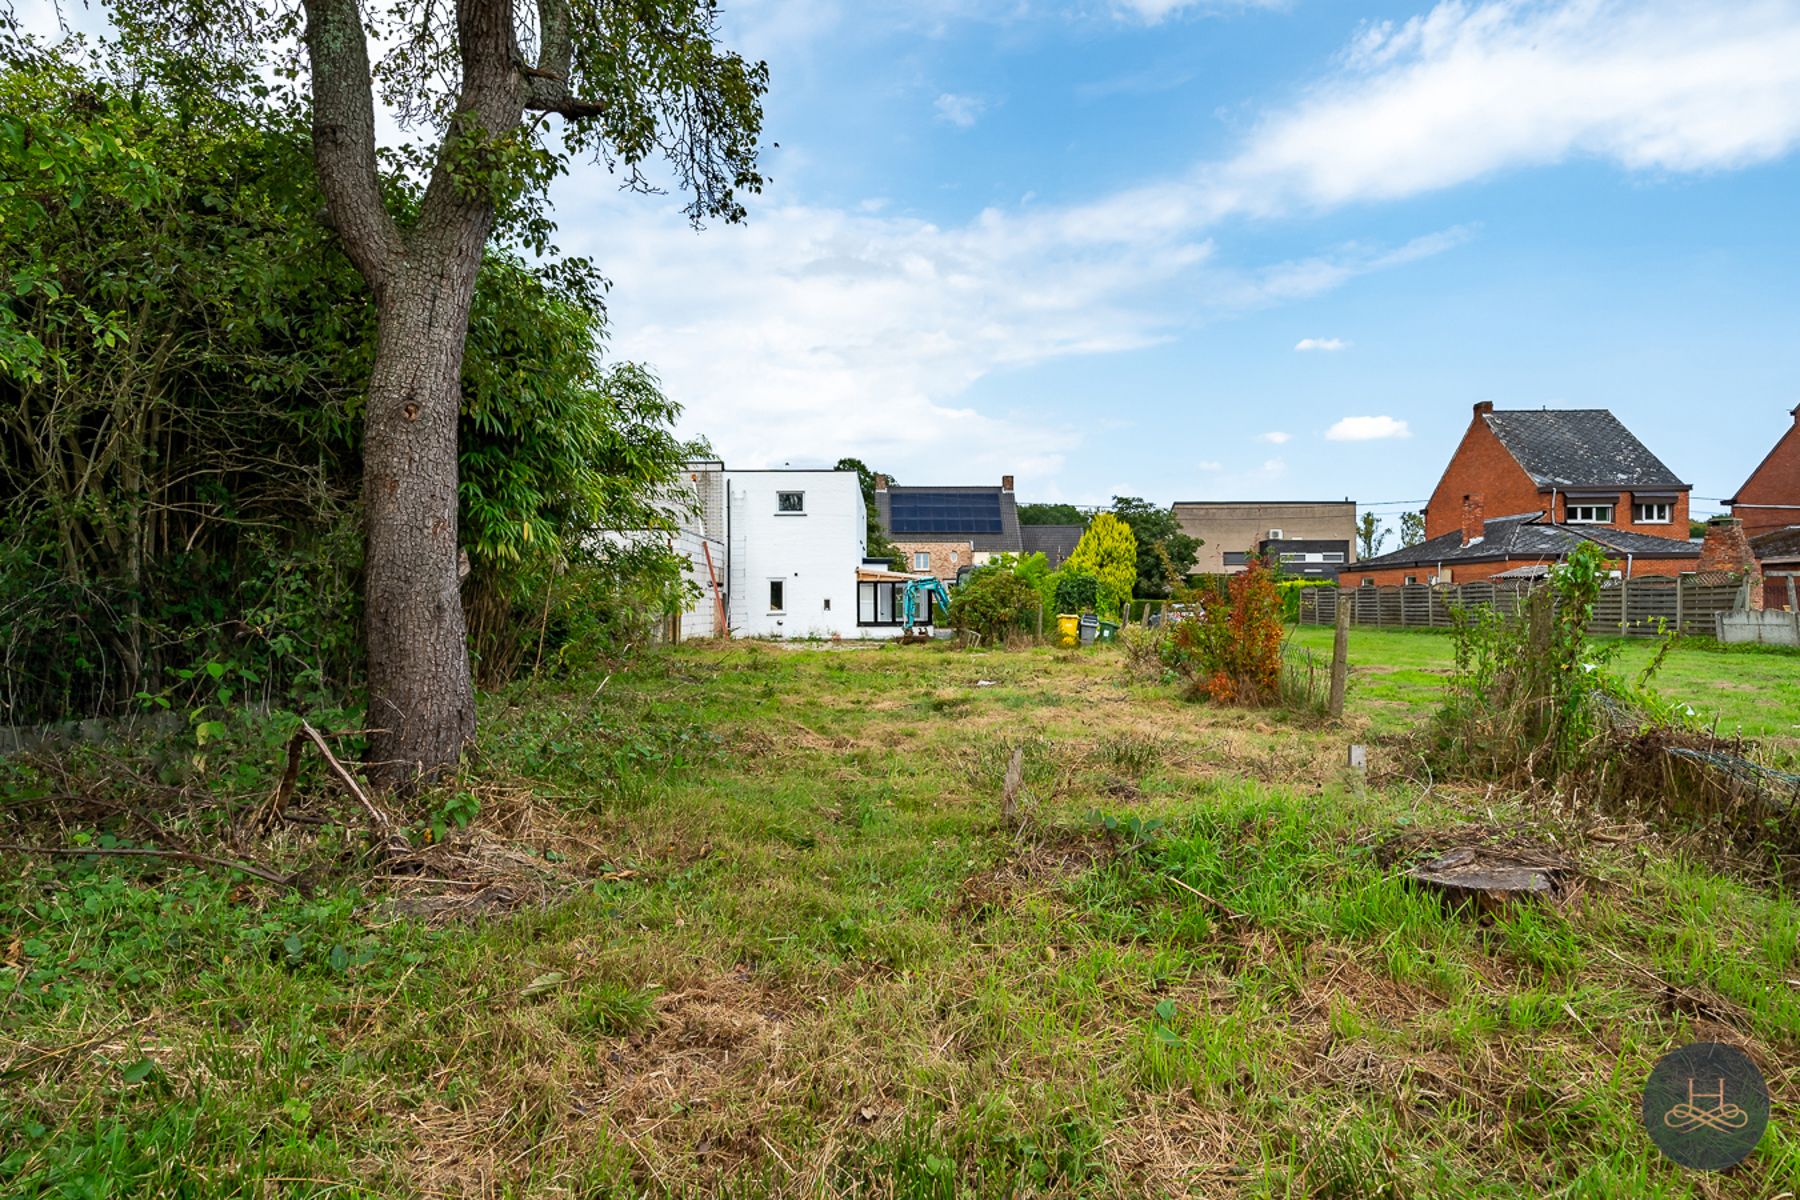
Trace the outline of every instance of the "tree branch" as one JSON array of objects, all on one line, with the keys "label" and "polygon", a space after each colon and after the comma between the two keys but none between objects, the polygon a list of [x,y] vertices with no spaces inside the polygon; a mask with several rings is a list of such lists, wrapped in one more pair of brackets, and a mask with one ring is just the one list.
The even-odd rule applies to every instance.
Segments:
[{"label": "tree branch", "polygon": [[307,46],[312,77],[313,107],[313,148],[316,169],[333,223],[348,255],[379,298],[404,248],[401,236],[383,201],[377,169],[372,77],[358,0],[305,0]]},{"label": "tree branch", "polygon": [[521,64],[518,71],[526,78],[528,90],[525,106],[528,110],[556,114],[572,120],[601,116],[607,111],[607,106],[597,101],[579,99],[570,95],[568,84],[573,58],[569,0],[537,0],[540,47],[537,66],[532,67]]}]

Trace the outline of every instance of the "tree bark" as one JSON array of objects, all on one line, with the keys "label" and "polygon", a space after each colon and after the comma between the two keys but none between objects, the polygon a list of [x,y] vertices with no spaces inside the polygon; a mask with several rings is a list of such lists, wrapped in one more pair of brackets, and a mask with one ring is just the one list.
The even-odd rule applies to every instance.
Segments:
[{"label": "tree bark", "polygon": [[472,261],[449,260],[429,265],[410,260],[397,268],[379,305],[378,344],[370,381],[364,443],[365,567],[365,634],[368,680],[369,774],[376,786],[404,790],[454,767],[476,726],[458,569],[457,435],[462,352],[480,251],[477,242]]}]

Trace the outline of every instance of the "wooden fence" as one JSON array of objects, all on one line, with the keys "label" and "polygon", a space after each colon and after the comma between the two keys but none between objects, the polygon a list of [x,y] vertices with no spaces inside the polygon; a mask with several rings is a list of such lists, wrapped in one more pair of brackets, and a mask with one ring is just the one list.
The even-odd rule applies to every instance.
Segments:
[{"label": "wooden fence", "polygon": [[[1304,624],[1332,625],[1341,596],[1349,598],[1352,624],[1376,627],[1450,628],[1454,608],[1491,607],[1513,615],[1540,581],[1515,581],[1487,581],[1441,586],[1417,585],[1378,587],[1305,589],[1300,595],[1300,621]],[[1655,636],[1663,627],[1687,634],[1714,635],[1714,613],[1747,607],[1742,584],[1703,583],[1692,579],[1646,577],[1628,580],[1608,580],[1603,586],[1588,632],[1599,635]]]}]

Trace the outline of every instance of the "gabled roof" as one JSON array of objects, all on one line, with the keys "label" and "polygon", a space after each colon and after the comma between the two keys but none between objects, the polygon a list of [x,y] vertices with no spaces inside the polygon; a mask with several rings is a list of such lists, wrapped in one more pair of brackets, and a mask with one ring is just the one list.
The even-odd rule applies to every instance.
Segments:
[{"label": "gabled roof", "polygon": [[1044,553],[1051,567],[1056,568],[1070,556],[1085,530],[1086,526],[1077,524],[1064,524],[1044,525],[1020,524],[1021,553],[1025,555],[1040,552]]},{"label": "gabled roof", "polygon": [[1460,529],[1377,558],[1364,559],[1346,566],[1346,572],[1377,570],[1385,568],[1518,560],[1537,562],[1558,560],[1583,541],[1598,543],[1613,558],[1696,558],[1699,549],[1689,541],[1657,537],[1598,526],[1569,526],[1548,522],[1540,512],[1513,515],[1484,521],[1484,538],[1464,547]]},{"label": "gabled roof", "polygon": [[1600,488],[1685,490],[1689,488],[1606,409],[1564,410],[1495,410],[1482,415],[1489,427],[1540,489]]},{"label": "gabled roof", "polygon": [[875,491],[876,507],[884,531],[893,542],[969,541],[977,552],[1017,552],[1022,546],[1014,491],[997,486],[892,486]]},{"label": "gabled roof", "polygon": [[1771,464],[1790,437],[1800,436],[1800,404],[1789,412],[1795,419],[1795,423],[1785,430],[1734,495],[1723,502],[1729,506],[1736,506],[1743,491],[1754,483],[1763,470]]}]

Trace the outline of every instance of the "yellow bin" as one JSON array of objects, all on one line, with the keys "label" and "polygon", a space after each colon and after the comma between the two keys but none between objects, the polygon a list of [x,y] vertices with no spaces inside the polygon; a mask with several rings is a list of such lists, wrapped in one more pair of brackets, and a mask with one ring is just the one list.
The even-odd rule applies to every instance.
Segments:
[{"label": "yellow bin", "polygon": [[1062,647],[1074,647],[1078,644],[1079,636],[1079,614],[1058,614],[1057,619],[1057,644]]}]

